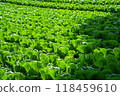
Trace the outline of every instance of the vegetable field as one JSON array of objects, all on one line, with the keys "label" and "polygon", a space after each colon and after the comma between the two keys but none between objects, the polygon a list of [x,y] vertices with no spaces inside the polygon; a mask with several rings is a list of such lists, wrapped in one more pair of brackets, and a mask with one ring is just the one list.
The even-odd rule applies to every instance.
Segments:
[{"label": "vegetable field", "polygon": [[113,80],[120,79],[120,0],[0,0],[0,80]]}]

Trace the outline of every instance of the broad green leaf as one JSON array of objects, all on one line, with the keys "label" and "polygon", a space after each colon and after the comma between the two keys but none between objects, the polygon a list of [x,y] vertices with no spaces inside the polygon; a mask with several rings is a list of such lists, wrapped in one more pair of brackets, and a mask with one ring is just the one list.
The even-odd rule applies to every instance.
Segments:
[{"label": "broad green leaf", "polygon": [[55,79],[56,70],[49,69],[48,72],[48,73],[53,79],[54,81]]},{"label": "broad green leaf", "polygon": [[85,53],[85,49],[86,45],[79,45],[77,48],[78,51],[82,53]]},{"label": "broad green leaf", "polygon": [[46,79],[45,74],[45,73],[44,69],[42,69],[38,72],[40,72],[42,80],[45,80]]},{"label": "broad green leaf", "polygon": [[98,59],[95,63],[94,61],[94,65],[100,68],[102,68],[105,64],[106,66],[106,62],[107,63],[105,58],[100,58],[102,59]]},{"label": "broad green leaf", "polygon": [[120,49],[118,48],[114,48],[113,50],[113,54],[114,53],[116,58],[120,58]]},{"label": "broad green leaf", "polygon": [[65,61],[61,60],[58,60],[57,62],[57,66],[63,69],[67,66],[66,65]]},{"label": "broad green leaf", "polygon": [[100,50],[96,49],[95,48],[94,53],[100,53]]},{"label": "broad green leaf", "polygon": [[25,69],[28,74],[31,68],[29,64],[30,63],[25,62],[27,63],[25,63],[22,65]]},{"label": "broad green leaf", "polygon": [[107,54],[108,49],[102,48],[100,48],[100,50],[104,55],[105,57]]}]

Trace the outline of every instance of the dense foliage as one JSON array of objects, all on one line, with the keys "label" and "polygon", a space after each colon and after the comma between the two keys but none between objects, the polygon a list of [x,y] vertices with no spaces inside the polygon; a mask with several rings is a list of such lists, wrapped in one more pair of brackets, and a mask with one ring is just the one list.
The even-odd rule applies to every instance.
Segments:
[{"label": "dense foliage", "polygon": [[0,0],[0,79],[3,80],[37,80],[35,79],[42,80],[83,80],[104,79],[102,80],[111,79],[120,79],[120,12],[119,14],[120,9],[119,4],[120,4],[120,0],[76,0],[41,0],[43,1],[37,0]]},{"label": "dense foliage", "polygon": [[[106,0],[101,1],[103,0],[79,0],[78,4],[77,2],[70,3],[72,2],[65,3],[67,2],[60,3],[59,1],[57,2],[58,1],[51,2],[51,0],[48,0],[46,3],[46,0],[45,1],[43,0],[41,2],[38,0],[0,0],[0,1],[9,3],[21,5],[34,6],[46,8],[46,7],[51,8],[58,9],[62,9],[77,10],[92,11],[97,11],[112,12],[119,12],[120,10],[120,8],[118,4],[120,3],[120,0],[115,1],[117,2],[109,0],[107,1],[110,3],[103,2]],[[89,3],[85,1],[89,1],[91,3]],[[97,3],[92,3],[95,1]],[[61,1],[63,0],[59,0]],[[76,0],[72,0],[74,1]],[[82,2],[84,3],[81,3]]]}]

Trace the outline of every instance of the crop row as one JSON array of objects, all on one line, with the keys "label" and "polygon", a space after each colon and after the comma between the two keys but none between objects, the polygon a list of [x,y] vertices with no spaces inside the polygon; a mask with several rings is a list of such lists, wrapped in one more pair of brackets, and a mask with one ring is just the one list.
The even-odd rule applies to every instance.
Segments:
[{"label": "crop row", "polygon": [[79,4],[75,3],[77,4],[63,3],[49,2],[42,2],[38,1],[26,0],[18,0],[20,1],[16,0],[0,0],[1,2],[5,2],[17,4],[21,5],[34,6],[47,8],[46,7],[50,8],[61,9],[77,10],[94,11],[98,11],[111,12],[119,12],[120,10],[120,9],[119,5],[111,5],[113,4],[109,5],[95,5],[87,4],[83,5]]},{"label": "crop row", "polygon": [[120,0],[34,0],[32,1],[37,1],[50,2],[55,2],[68,3],[72,3],[85,4],[92,4],[98,5],[102,4],[100,5],[108,4],[112,4],[119,5],[120,4]]}]

